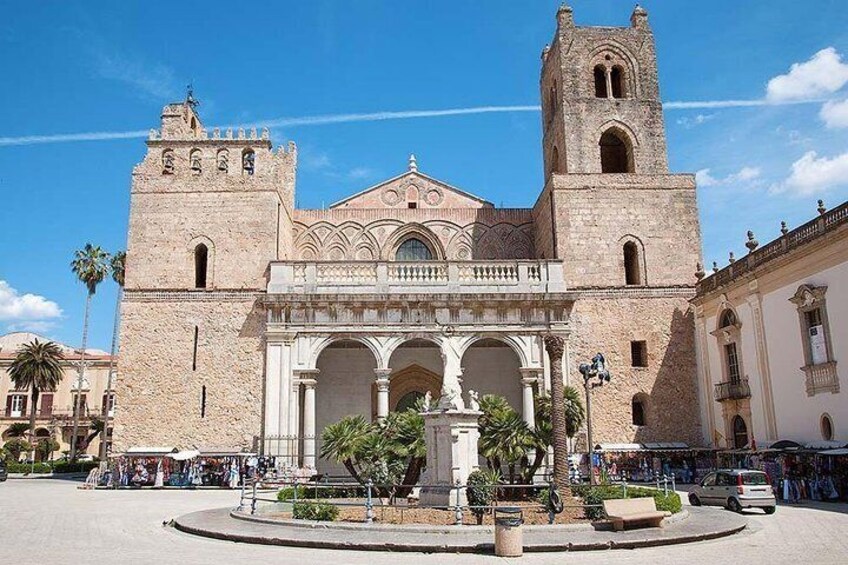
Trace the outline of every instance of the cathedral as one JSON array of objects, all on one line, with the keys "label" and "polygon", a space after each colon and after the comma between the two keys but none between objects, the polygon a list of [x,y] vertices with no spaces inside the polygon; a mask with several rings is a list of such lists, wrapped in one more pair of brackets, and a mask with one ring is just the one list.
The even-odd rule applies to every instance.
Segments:
[{"label": "cathedral", "polygon": [[[654,40],[645,10],[637,6],[627,27],[576,27],[570,7],[558,9],[554,37],[541,53],[540,90],[544,181],[531,208],[498,208],[484,198],[432,176],[411,155],[397,175],[320,210],[295,208],[297,149],[293,142],[274,148],[267,131],[205,129],[192,99],[164,107],[160,128],[150,132],[145,158],[133,169],[125,294],[122,306],[120,369],[114,436],[115,452],[141,446],[225,446],[286,458],[291,465],[334,473],[336,465],[320,458],[322,429],[348,415],[359,414],[371,421],[454,387],[460,406],[469,393],[502,395],[532,426],[535,396],[550,390],[551,363],[562,363],[565,383],[583,389],[577,366],[603,351],[613,380],[592,392],[594,442],[676,442],[702,446],[708,433],[700,427],[693,316],[687,302],[693,297],[701,246],[694,175],[669,173]],[[563,338],[562,358],[548,355],[542,342],[547,334]],[[586,450],[585,435],[577,435],[577,447]]]}]

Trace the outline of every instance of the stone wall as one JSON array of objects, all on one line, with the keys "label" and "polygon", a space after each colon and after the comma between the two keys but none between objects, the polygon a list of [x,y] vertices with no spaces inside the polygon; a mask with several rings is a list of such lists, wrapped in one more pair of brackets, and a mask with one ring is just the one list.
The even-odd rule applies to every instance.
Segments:
[{"label": "stone wall", "polygon": [[[609,298],[587,295],[577,300],[572,313],[569,378],[572,385],[582,388],[582,378],[578,370],[579,363],[589,362],[598,350],[604,353],[612,378],[611,382],[593,390],[593,442],[664,442],[679,441],[701,446],[700,418],[696,369],[693,317],[686,296],[656,297],[634,294],[629,298],[611,293]],[[638,393],[647,395],[647,426],[632,425],[631,400]],[[631,367],[631,341],[647,341],[648,367]]]},{"label": "stone wall", "polygon": [[[123,304],[120,353],[122,374],[116,389],[118,401],[114,431],[114,451],[119,452],[133,446],[172,446],[187,448],[198,445],[252,448],[261,428],[264,351],[262,339],[264,319],[253,295],[247,294],[233,297],[218,293],[206,293],[189,297],[183,292],[170,299],[165,295],[128,291]],[[203,385],[207,387],[205,414],[201,415]],[[195,326],[198,330],[196,364],[193,368]]]}]

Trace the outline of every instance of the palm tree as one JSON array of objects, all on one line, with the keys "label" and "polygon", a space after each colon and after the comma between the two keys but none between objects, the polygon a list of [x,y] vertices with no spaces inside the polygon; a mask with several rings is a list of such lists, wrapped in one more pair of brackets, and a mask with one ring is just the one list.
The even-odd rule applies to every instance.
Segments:
[{"label": "palm tree", "polygon": [[88,333],[88,325],[91,300],[99,284],[104,280],[108,273],[107,263],[110,255],[98,246],[87,243],[83,250],[77,250],[71,263],[72,272],[77,276],[78,280],[85,284],[87,291],[84,320],[77,390],[74,411],[73,434],[71,440],[71,446],[70,457],[71,461],[75,461],[77,453],[77,435],[79,424],[79,418],[81,410],[81,393],[84,381],[85,367],[85,361]]},{"label": "palm tree", "polygon": [[62,351],[56,343],[50,341],[41,343],[37,338],[31,342],[22,346],[18,351],[8,370],[10,379],[17,390],[31,389],[31,401],[29,427],[30,443],[34,445],[36,410],[37,403],[41,391],[54,391],[64,376],[61,361],[63,357]]},{"label": "palm tree", "polygon": [[549,334],[544,337],[544,344],[549,357],[551,368],[551,416],[553,455],[553,481],[561,489],[566,488],[569,482],[568,461],[567,426],[564,402],[564,390],[562,364],[564,349],[564,341],[562,337]]},{"label": "palm tree", "polygon": [[114,364],[116,353],[121,307],[121,303],[124,284],[126,253],[123,251],[118,251],[112,257],[110,263],[110,268],[113,280],[117,283],[118,287],[113,328],[109,367],[105,394],[106,401],[104,409],[104,420],[101,438],[99,458],[104,462],[106,458],[107,431],[109,427],[110,417],[110,409]]},{"label": "palm tree", "polygon": [[341,462],[349,473],[356,481],[365,484],[357,466],[358,462],[358,456],[361,452],[362,443],[372,430],[372,426],[360,415],[348,416],[333,424],[326,426],[322,434],[322,442],[321,457]]}]

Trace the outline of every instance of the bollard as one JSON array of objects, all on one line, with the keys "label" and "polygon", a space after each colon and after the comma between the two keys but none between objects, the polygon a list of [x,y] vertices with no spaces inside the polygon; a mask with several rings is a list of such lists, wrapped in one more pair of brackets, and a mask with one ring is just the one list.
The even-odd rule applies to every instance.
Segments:
[{"label": "bollard", "polygon": [[497,507],[494,509],[495,523],[495,555],[501,557],[521,557],[523,553],[523,513],[521,509],[517,507]]},{"label": "bollard", "polygon": [[462,520],[463,518],[461,502],[461,491],[462,485],[461,481],[457,480],[455,488],[456,488],[456,499],[455,514],[455,518],[454,525],[462,525],[463,521]]},{"label": "bollard", "polygon": [[254,481],[252,489],[251,515],[255,515],[256,511],[257,502],[256,497],[257,483],[258,482]]},{"label": "bollard", "polygon": [[366,484],[366,507],[365,522],[369,524],[373,523],[373,508],[372,493],[371,489],[373,484],[371,479],[369,479]]}]

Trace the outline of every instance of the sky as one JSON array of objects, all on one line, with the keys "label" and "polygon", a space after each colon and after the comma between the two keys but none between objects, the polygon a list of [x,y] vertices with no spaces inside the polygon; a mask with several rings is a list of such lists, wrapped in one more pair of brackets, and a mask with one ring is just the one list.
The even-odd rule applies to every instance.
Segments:
[{"label": "sky", "polygon": [[[558,1],[477,0],[254,2],[239,5],[209,0],[179,3],[64,1],[20,3],[0,0],[0,241],[0,331],[33,331],[79,347],[86,291],[68,269],[74,251],[90,241],[110,251],[125,249],[131,169],[145,155],[144,132],[157,126],[162,105],[183,99],[191,82],[205,126],[269,123],[275,145],[294,140],[299,148],[297,206],[319,208],[405,170],[409,153],[415,153],[421,171],[506,207],[532,207],[543,185],[538,85],[541,48],[552,39]],[[831,208],[848,199],[848,19],[843,0],[771,0],[767,2],[645,0],[656,42],[671,171],[696,173],[705,265],[726,265],[729,250],[742,257],[749,228],[762,244],[778,236],[781,220],[792,228],[814,217],[818,198]],[[571,0],[577,25],[628,26],[632,0]],[[99,287],[92,304],[90,347],[109,350],[117,289],[109,280]]]}]

